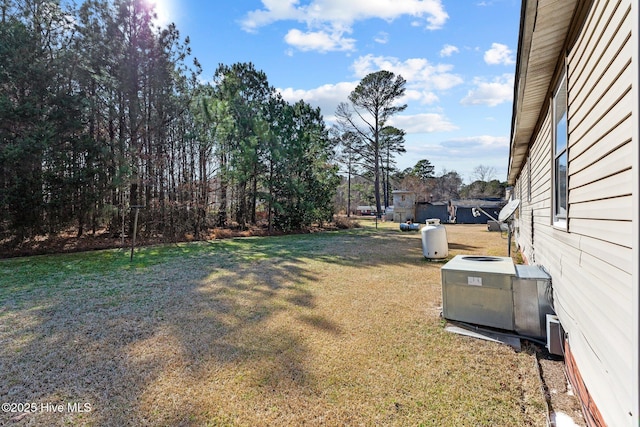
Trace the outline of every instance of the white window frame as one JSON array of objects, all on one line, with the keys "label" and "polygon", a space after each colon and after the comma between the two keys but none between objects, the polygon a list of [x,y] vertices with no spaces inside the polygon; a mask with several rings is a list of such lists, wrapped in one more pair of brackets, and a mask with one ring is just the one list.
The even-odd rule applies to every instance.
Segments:
[{"label": "white window frame", "polygon": [[[568,194],[568,97],[566,71],[564,71],[553,94],[552,103],[552,128],[553,132],[552,151],[553,155],[552,172],[553,176],[552,201],[552,216],[553,226],[567,231]],[[561,170],[564,165],[564,171]]]}]

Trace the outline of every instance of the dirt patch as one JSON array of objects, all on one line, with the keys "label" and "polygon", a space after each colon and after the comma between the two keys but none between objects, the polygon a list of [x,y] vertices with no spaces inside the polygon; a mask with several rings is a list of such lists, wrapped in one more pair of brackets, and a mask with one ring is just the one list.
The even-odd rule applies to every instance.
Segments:
[{"label": "dirt patch", "polygon": [[543,383],[543,390],[549,409],[551,427],[573,426],[568,421],[569,417],[574,426],[587,427],[580,403],[577,397],[574,393],[566,375],[564,360],[559,357],[550,355],[544,349],[538,348],[537,351],[539,367]]}]

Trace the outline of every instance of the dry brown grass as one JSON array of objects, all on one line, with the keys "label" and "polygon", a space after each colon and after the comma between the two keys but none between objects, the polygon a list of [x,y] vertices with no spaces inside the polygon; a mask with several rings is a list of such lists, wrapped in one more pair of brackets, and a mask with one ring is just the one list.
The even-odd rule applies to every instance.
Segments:
[{"label": "dry brown grass", "polygon": [[340,215],[336,215],[333,222],[334,226],[338,229],[350,229],[357,228],[361,227],[360,223],[356,219]]},{"label": "dry brown grass", "polygon": [[[18,289],[0,299],[0,401],[48,403],[88,402],[92,410],[87,413],[52,413],[44,411],[23,415],[0,412],[0,424],[35,425],[314,425],[545,426],[544,404],[533,354],[444,332],[441,317],[440,262],[428,262],[422,257],[419,233],[400,233],[394,223],[381,223],[378,228],[293,236],[242,239],[179,246],[184,252],[143,268],[122,269],[108,273],[71,275]],[[447,226],[451,256],[460,253],[505,255],[507,241],[482,226]]]}]

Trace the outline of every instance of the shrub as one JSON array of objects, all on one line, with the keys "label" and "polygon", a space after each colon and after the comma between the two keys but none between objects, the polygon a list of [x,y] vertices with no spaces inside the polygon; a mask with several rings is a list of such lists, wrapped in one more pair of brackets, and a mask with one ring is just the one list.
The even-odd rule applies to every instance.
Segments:
[{"label": "shrub", "polygon": [[339,229],[348,229],[359,228],[361,227],[360,223],[347,217],[341,216],[335,216],[334,218],[334,222],[335,226]]}]

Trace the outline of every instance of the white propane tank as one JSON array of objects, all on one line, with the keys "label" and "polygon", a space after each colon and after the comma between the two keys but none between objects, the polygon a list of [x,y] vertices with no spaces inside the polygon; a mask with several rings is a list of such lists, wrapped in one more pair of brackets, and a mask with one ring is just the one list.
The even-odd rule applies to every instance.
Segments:
[{"label": "white propane tank", "polygon": [[424,257],[428,259],[437,259],[446,258],[448,255],[448,243],[445,226],[440,224],[440,220],[436,218],[426,220],[426,226],[422,228],[421,232],[423,253]]}]

